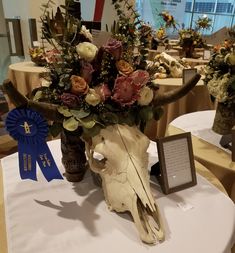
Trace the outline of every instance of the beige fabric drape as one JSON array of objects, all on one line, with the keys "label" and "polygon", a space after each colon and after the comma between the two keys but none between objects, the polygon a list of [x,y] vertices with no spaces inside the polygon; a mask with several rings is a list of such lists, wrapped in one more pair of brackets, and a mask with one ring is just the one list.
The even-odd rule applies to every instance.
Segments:
[{"label": "beige fabric drape", "polygon": [[12,63],[9,67],[8,72],[8,77],[20,93],[24,95],[30,94],[34,88],[42,86],[41,85],[41,83],[39,75],[47,70],[46,69],[46,68],[37,66],[32,62],[22,62],[13,64]]},{"label": "beige fabric drape", "polygon": [[[165,135],[166,129],[169,123],[176,118],[184,114],[197,111],[213,109],[213,106],[206,86],[204,85],[201,79],[196,86],[186,95],[180,99],[172,103],[168,104],[163,107],[164,111],[163,115],[159,121],[151,120],[147,125],[145,130],[145,134],[152,140],[154,140],[158,137],[164,137]],[[158,82],[160,85],[159,93],[162,93],[170,91],[182,85],[182,78],[167,78],[165,79],[159,79]]]}]

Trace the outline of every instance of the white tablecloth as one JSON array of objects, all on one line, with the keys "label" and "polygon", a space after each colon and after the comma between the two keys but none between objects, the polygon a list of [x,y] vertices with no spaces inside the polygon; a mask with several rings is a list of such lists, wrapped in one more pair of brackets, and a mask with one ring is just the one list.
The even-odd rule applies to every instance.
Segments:
[{"label": "white tablecloth", "polygon": [[231,154],[231,151],[222,147],[219,142],[220,142],[222,135],[215,133],[212,129],[212,127],[215,115],[215,110],[209,110],[205,111],[202,111],[191,113],[186,114],[179,117],[172,121],[170,124],[171,125],[184,130],[186,132],[191,132],[193,135],[198,137],[222,149],[230,154]]},{"label": "white tablecloth", "polygon": [[[185,190],[166,196],[159,192],[159,188],[156,184],[152,184],[153,193],[162,215],[166,232],[166,240],[162,243],[155,246],[150,246],[142,243],[138,236],[137,230],[127,214],[117,214],[108,210],[104,200],[102,190],[93,185],[89,173],[81,183],[70,183],[65,180],[54,180],[48,184],[38,169],[38,182],[20,179],[18,171],[17,153],[2,159],[2,161],[8,245],[8,253],[74,253],[109,252],[118,253],[122,252],[149,253],[153,252],[170,253],[176,252],[183,253],[229,253],[234,241],[235,215],[234,205],[229,198],[200,176],[197,176],[198,184]],[[49,142],[49,144],[59,169],[63,170],[60,161],[61,157],[59,140]],[[149,150],[150,154],[150,166],[157,161],[156,144],[152,143]],[[186,211],[178,206],[183,203],[193,207]]]}]

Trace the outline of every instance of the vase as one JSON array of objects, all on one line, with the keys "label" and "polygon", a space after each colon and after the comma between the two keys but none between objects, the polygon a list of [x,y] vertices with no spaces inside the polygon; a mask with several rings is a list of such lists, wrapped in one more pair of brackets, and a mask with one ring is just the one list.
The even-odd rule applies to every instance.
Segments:
[{"label": "vase", "polygon": [[61,141],[62,161],[62,165],[63,163],[65,169],[65,173],[64,174],[67,180],[71,182],[78,182],[82,180],[86,172],[88,166],[87,165],[87,161],[85,153],[85,144],[81,139],[78,132],[77,131],[73,132],[68,132],[70,131],[63,130],[61,134]]},{"label": "vase", "polygon": [[184,39],[182,46],[182,53],[184,57],[189,58],[193,58],[194,54],[195,48],[193,44],[193,41],[190,39]]},{"label": "vase", "polygon": [[218,103],[216,110],[216,112],[212,128],[213,131],[219,134],[223,135],[230,134],[231,132],[231,130],[235,124],[235,103],[229,104],[222,103]]}]

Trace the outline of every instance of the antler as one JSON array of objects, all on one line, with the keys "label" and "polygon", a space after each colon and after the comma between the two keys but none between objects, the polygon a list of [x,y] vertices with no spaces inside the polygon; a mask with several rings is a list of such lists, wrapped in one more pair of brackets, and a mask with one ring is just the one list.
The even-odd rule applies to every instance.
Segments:
[{"label": "antler", "polygon": [[42,102],[38,102],[30,100],[17,91],[17,90],[13,85],[10,80],[5,80],[3,84],[4,89],[7,94],[12,102],[16,107],[23,107],[28,106],[26,107],[34,109],[40,113],[48,120],[54,121],[57,122],[61,122],[63,121],[63,117],[59,113],[57,110],[58,106],[54,104],[51,104]]},{"label": "antler", "polygon": [[154,100],[154,105],[156,106],[160,106],[173,102],[187,94],[197,83],[200,80],[201,76],[200,74],[197,74],[191,78],[185,85],[181,86],[180,87],[168,92],[166,92],[163,94],[157,94]]}]

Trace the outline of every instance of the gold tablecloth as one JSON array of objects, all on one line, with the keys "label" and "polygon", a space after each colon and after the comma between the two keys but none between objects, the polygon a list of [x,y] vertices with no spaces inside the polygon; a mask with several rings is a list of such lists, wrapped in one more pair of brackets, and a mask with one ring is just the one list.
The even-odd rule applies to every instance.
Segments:
[{"label": "gold tablecloth", "polygon": [[[218,178],[223,185],[231,199],[235,202],[235,162],[231,162],[231,155],[219,148],[211,144],[204,140],[192,135],[193,150],[195,159],[205,166],[208,169]],[[183,130],[169,124],[167,131],[167,135],[172,135],[181,133],[185,132]]]},{"label": "gold tablecloth", "polygon": [[30,94],[33,89],[37,87],[40,87],[41,84],[39,76],[41,72],[42,73],[47,71],[46,68],[37,66],[32,62],[21,62],[13,64],[12,63],[9,67],[8,72],[8,77],[20,93],[24,95]]},{"label": "gold tablecloth", "polygon": [[[196,86],[186,95],[180,99],[172,103],[168,104],[163,107],[164,113],[160,120],[158,121],[153,120],[148,123],[145,130],[146,135],[151,139],[154,140],[158,137],[164,137],[168,124],[177,117],[187,113],[204,110],[214,109],[209,95],[208,88],[204,85],[201,79]],[[158,79],[157,81],[160,86],[159,93],[162,93],[170,91],[182,85],[182,78],[167,78],[165,79]]]}]

